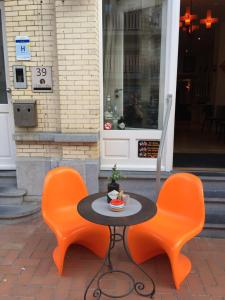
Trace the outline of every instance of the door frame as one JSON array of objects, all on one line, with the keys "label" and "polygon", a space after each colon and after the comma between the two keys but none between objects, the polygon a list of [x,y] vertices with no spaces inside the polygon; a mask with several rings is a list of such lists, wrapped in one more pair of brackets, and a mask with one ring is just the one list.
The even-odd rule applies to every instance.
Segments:
[{"label": "door frame", "polygon": [[[171,94],[173,99],[167,133],[162,160],[162,170],[169,171],[173,170],[173,161],[174,139],[175,113],[176,90],[177,74],[178,53],[179,39],[179,29],[180,7],[180,0],[163,0],[167,2],[167,9],[166,34],[166,40],[165,38],[166,45],[165,64],[167,64],[164,79],[165,80],[163,92],[164,96],[164,107],[163,111],[164,117],[166,112],[166,99],[168,94]],[[103,124],[104,105],[103,92],[103,40],[102,7],[102,1],[98,1],[99,23],[99,66],[100,100],[100,163],[103,152],[103,148],[102,150],[104,133]],[[125,169],[134,171],[139,170],[154,171],[156,168],[156,158],[155,161],[155,166],[154,170],[150,165],[150,168],[142,167],[135,169],[135,166],[126,167]],[[150,133],[149,136],[150,140],[154,136],[161,137],[161,130],[150,130],[145,131]],[[106,165],[100,165],[100,169],[104,170],[111,169],[112,166]],[[112,130],[109,135],[115,136],[118,131]],[[142,138],[146,140],[146,135]]]},{"label": "door frame", "polygon": [[[7,97],[8,103],[6,104],[2,104],[4,107],[8,112],[9,116],[9,130],[11,135],[10,142],[11,151],[12,155],[12,159],[14,162],[7,165],[4,165],[0,166],[0,170],[15,170],[16,168],[16,146],[15,142],[13,138],[13,135],[15,132],[14,120],[13,111],[12,101],[10,89],[8,93],[7,91]],[[2,32],[3,42],[4,60],[5,72],[6,88],[9,88],[10,85],[9,68],[8,57],[7,44],[6,29],[5,16],[5,12],[4,1],[0,1],[0,6],[2,22]]]},{"label": "door frame", "polygon": [[[168,0],[169,10],[168,8],[167,25],[168,30],[167,31],[168,49],[167,54],[166,61],[169,65],[166,71],[165,78],[166,82],[165,86],[166,94],[172,95],[172,103],[170,115],[167,132],[163,157],[165,160],[166,171],[170,171],[173,170],[173,163],[174,141],[175,119],[176,90],[177,82],[177,70],[178,60],[179,38],[179,31],[180,9],[180,0]],[[164,117],[167,110],[164,108]]]}]

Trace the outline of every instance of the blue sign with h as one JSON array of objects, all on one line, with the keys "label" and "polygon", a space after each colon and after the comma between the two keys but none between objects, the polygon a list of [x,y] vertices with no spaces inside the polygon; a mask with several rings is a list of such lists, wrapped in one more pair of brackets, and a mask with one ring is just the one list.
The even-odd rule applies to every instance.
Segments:
[{"label": "blue sign with h", "polygon": [[17,36],[16,39],[16,59],[19,60],[29,60],[31,59],[30,48],[30,41],[29,37],[25,36]]}]

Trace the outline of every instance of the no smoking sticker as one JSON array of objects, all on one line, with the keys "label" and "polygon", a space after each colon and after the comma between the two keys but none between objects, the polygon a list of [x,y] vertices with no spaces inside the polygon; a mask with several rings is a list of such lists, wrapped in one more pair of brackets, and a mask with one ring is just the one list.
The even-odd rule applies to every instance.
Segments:
[{"label": "no smoking sticker", "polygon": [[111,130],[112,128],[112,124],[110,122],[106,122],[104,125],[104,129],[107,130]]}]

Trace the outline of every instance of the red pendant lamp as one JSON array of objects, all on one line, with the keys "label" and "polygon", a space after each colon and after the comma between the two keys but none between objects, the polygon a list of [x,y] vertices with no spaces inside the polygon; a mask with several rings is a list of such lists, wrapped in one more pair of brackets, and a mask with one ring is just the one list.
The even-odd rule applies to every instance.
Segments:
[{"label": "red pendant lamp", "polygon": [[209,10],[207,10],[207,15],[205,19],[200,19],[200,22],[201,24],[205,24],[206,28],[207,29],[211,29],[212,25],[213,24],[218,22],[218,18],[212,18],[212,12],[209,8]]},{"label": "red pendant lamp", "polygon": [[190,26],[192,21],[193,20],[198,18],[197,15],[193,15],[192,16],[190,7],[187,7],[184,16],[181,16],[180,19],[182,21],[184,21],[185,25],[186,26]]}]

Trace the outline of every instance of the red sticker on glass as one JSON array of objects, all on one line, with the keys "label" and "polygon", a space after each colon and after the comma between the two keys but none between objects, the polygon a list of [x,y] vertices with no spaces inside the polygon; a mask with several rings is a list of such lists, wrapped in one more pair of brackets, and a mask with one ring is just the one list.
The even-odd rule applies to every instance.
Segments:
[{"label": "red sticker on glass", "polygon": [[111,130],[112,128],[112,124],[110,122],[106,122],[104,125],[104,129],[107,130]]}]

